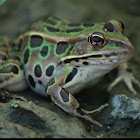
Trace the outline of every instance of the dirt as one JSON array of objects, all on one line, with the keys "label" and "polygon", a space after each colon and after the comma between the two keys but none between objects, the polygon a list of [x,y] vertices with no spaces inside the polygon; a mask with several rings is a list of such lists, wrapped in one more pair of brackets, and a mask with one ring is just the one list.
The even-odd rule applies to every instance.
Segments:
[{"label": "dirt", "polygon": [[[110,103],[112,98],[113,97],[118,94],[124,94],[129,97],[136,98],[140,98],[140,90],[136,85],[135,88],[137,91],[137,95],[133,95],[127,88],[123,83],[120,83],[109,92],[107,92],[107,88],[109,85],[115,78],[117,74],[117,70],[113,70],[112,72],[104,76],[104,78],[96,85],[88,89],[83,90],[83,91],[75,96],[80,103],[82,107],[88,110],[92,110],[96,108],[105,103],[109,103],[109,106],[100,113],[92,117],[102,123],[103,127],[101,128],[85,120],[74,117],[68,114],[61,109],[52,102],[49,98],[38,95],[34,93],[29,89],[21,93],[12,93],[14,94],[22,96],[28,100],[27,102],[20,100],[18,107],[12,107],[11,104],[12,104],[11,100],[5,103],[0,101],[0,138],[49,138],[47,137],[55,138],[82,138],[86,137],[91,138],[129,138],[131,137],[136,138],[140,138],[140,122],[137,120],[129,120],[123,119],[119,120],[115,120],[110,116],[112,109],[112,107]],[[140,82],[140,76],[139,72],[140,64],[140,46],[139,48],[140,40],[140,27],[139,29],[140,21],[140,11],[139,7],[140,1],[138,0],[112,0],[99,1],[93,0],[50,0],[27,0],[21,1],[17,0],[7,1],[0,6],[0,36],[9,36],[12,40],[18,35],[26,30],[26,28],[35,21],[49,15],[51,15],[76,23],[84,22],[85,23],[95,23],[101,21],[107,21],[110,19],[116,19],[123,22],[125,26],[124,34],[131,40],[136,48],[136,54],[130,62],[131,69],[136,77]]]}]

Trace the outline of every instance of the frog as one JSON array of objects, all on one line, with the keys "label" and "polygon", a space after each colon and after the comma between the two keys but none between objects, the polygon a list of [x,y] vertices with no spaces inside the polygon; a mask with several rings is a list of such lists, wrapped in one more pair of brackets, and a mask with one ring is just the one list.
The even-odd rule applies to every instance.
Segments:
[{"label": "frog", "polygon": [[117,20],[113,19],[106,22],[92,23],[74,23],[51,16],[48,17],[38,21],[34,23],[23,33],[17,37],[13,41],[9,41],[9,39],[2,38],[0,41],[0,88],[2,91],[13,92],[19,92],[24,90],[29,87],[35,93],[39,94],[43,96],[50,97],[53,102],[63,110],[68,113],[76,117],[82,118],[89,121],[94,124],[101,126],[103,125],[91,117],[93,115],[100,112],[109,105],[107,103],[102,105],[98,108],[94,110],[89,111],[82,108],[80,104],[76,99],[74,95],[78,93],[82,90],[86,88],[90,87],[97,83],[103,76],[118,66],[119,68],[119,74],[115,81],[111,83],[108,89],[109,91],[120,82],[124,81],[128,88],[132,93],[137,94],[132,84],[135,83],[140,87],[140,83],[133,75],[128,65],[128,61],[134,56],[135,52],[135,47],[131,42],[123,33],[124,27],[123,23]]}]

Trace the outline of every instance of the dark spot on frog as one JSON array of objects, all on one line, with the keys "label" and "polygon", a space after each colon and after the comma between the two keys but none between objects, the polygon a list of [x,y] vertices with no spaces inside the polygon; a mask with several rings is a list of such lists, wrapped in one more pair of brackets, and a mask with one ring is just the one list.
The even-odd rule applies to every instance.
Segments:
[{"label": "dark spot on frog", "polygon": [[115,42],[115,45],[118,47],[120,47],[124,44],[121,42]]},{"label": "dark spot on frog", "polygon": [[47,86],[52,86],[55,82],[55,78],[53,78],[48,82]]},{"label": "dark spot on frog", "polygon": [[35,88],[35,82],[32,76],[30,74],[28,77],[29,82],[31,85],[31,86]]},{"label": "dark spot on frog", "polygon": [[81,66],[76,65],[78,66],[74,66],[78,68],[79,67]]},{"label": "dark spot on frog", "polygon": [[94,26],[94,24],[83,24],[84,27],[90,27]]},{"label": "dark spot on frog", "polygon": [[42,81],[40,80],[37,82],[41,85],[42,85]]},{"label": "dark spot on frog", "polygon": [[47,26],[47,30],[50,32],[59,32],[60,30],[61,29],[50,27],[51,26]]},{"label": "dark spot on frog", "polygon": [[114,31],[114,27],[112,23],[109,22],[104,25],[104,29],[107,29],[108,32],[113,32]]},{"label": "dark spot on frog", "polygon": [[69,28],[70,27],[80,26],[82,24],[73,23],[68,24]]},{"label": "dark spot on frog", "polygon": [[73,68],[73,69],[67,77],[65,83],[68,83],[69,82],[74,78],[78,71],[76,68]]},{"label": "dark spot on frog", "polygon": [[61,54],[65,53],[65,52],[68,47],[68,42],[58,42],[57,45],[56,50],[56,54],[60,55]]},{"label": "dark spot on frog", "polygon": [[8,73],[13,72],[14,74],[18,74],[18,70],[17,66],[11,65],[9,65],[0,69],[0,73]]},{"label": "dark spot on frog", "polygon": [[46,69],[46,75],[48,76],[52,76],[54,70],[54,66],[52,65],[50,66]]},{"label": "dark spot on frog", "polygon": [[64,60],[64,63],[71,63],[69,62],[74,61],[79,62],[79,59],[83,60],[81,59],[85,60],[83,59],[94,58],[99,58],[103,56],[99,54],[96,55],[86,56],[85,57],[77,58],[73,58]]},{"label": "dark spot on frog", "polygon": [[72,58],[74,59],[70,59],[64,60],[64,63],[70,63],[72,61],[79,62],[79,58]]},{"label": "dark spot on frog", "polygon": [[54,25],[57,23],[54,21],[49,19],[45,19],[47,20],[45,20],[43,21],[49,24]]},{"label": "dark spot on frog", "polygon": [[73,59],[75,62],[79,62],[79,58],[75,58]]},{"label": "dark spot on frog", "polygon": [[17,66],[13,66],[11,70],[9,71],[12,72],[15,74],[18,74],[18,70]]},{"label": "dark spot on frog", "polygon": [[83,65],[88,65],[89,63],[85,61],[84,60]]},{"label": "dark spot on frog", "polygon": [[24,63],[25,65],[28,61],[29,57],[29,49],[25,49],[27,50],[24,52]]},{"label": "dark spot on frog", "polygon": [[55,78],[52,78],[47,84],[45,89],[45,93],[47,91],[48,87],[53,85],[55,82]]},{"label": "dark spot on frog", "polygon": [[69,29],[65,31],[68,33],[75,32],[79,32],[83,30],[82,28],[77,28],[73,29]]},{"label": "dark spot on frog", "polygon": [[41,45],[43,42],[43,37],[38,35],[32,35],[30,38],[30,45],[32,48],[36,47],[41,46]]},{"label": "dark spot on frog", "polygon": [[35,66],[34,73],[36,77],[41,77],[42,73],[42,70],[39,64],[38,64]]},{"label": "dark spot on frog", "polygon": [[113,52],[108,54],[102,54],[106,57],[114,56],[118,54],[117,52]]},{"label": "dark spot on frog", "polygon": [[63,87],[60,92],[60,94],[62,98],[62,99],[64,102],[68,102],[69,100],[69,94]]},{"label": "dark spot on frog", "polygon": [[44,46],[41,51],[40,53],[42,54],[40,55],[44,57],[47,56],[48,52],[48,46]]},{"label": "dark spot on frog", "polygon": [[62,64],[62,61],[61,61],[57,63],[57,67],[58,66]]}]

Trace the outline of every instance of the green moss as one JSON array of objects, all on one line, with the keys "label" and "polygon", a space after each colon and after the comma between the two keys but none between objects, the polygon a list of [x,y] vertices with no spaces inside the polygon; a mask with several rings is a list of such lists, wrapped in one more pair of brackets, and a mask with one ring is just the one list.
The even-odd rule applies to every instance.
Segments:
[{"label": "green moss", "polygon": [[12,100],[10,106],[16,108],[19,106],[19,102],[21,101],[18,100]]}]

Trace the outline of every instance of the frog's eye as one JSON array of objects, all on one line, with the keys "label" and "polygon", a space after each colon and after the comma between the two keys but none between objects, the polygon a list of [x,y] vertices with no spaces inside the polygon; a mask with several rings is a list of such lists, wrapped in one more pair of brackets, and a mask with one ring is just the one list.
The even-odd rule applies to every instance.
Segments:
[{"label": "frog's eye", "polygon": [[89,43],[93,46],[93,49],[98,51],[99,50],[103,48],[105,43],[105,38],[103,34],[99,32],[96,32],[92,34],[88,39]]}]

